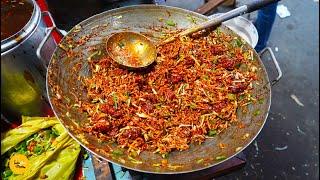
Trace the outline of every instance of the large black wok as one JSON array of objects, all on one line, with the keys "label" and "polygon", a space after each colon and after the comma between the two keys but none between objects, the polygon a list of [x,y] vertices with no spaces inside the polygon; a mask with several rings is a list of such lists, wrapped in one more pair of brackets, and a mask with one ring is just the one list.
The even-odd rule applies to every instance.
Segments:
[{"label": "large black wok", "polygon": [[[159,18],[172,20],[177,23],[177,27],[164,26],[173,30],[177,28],[186,28],[194,25],[190,18],[194,18],[198,23],[208,20],[208,17],[183,9],[172,7],[148,5],[140,5],[121,8],[108,11],[94,16],[80,23],[71,30],[63,39],[55,51],[49,64],[47,78],[47,89],[51,105],[56,115],[72,137],[78,141],[81,145],[94,154],[106,160],[127,168],[143,172],[166,174],[180,173],[196,171],[216,165],[223,162],[234,156],[248,146],[260,132],[266,121],[270,106],[271,100],[271,93],[269,80],[265,68],[260,59],[258,54],[249,45],[245,45],[245,47],[253,50],[255,59],[257,60],[259,82],[253,85],[255,90],[254,95],[259,95],[263,102],[259,103],[248,105],[248,113],[242,113],[240,109],[238,116],[240,120],[245,126],[242,129],[235,125],[231,127],[224,132],[211,139],[207,139],[202,145],[191,145],[190,149],[186,151],[169,153],[168,161],[169,165],[165,167],[160,166],[162,158],[159,154],[155,154],[152,152],[142,152],[137,161],[133,161],[126,156],[112,156],[110,152],[106,148],[107,142],[103,142],[95,137],[81,131],[80,127],[86,126],[88,122],[85,113],[81,113],[74,105],[77,101],[88,101],[85,90],[77,76],[90,76],[90,71],[87,65],[88,58],[92,53],[92,47],[95,47],[104,49],[105,41],[111,33],[125,30],[129,30],[146,34],[153,34],[152,40],[157,41],[156,36],[160,35],[165,23]],[[221,25],[220,27],[223,32],[237,36],[237,35],[225,26]],[[73,73],[72,69],[81,61],[82,69],[77,73]],[[226,148],[222,149],[217,145],[220,143],[226,144]],[[225,160],[217,160],[216,156],[225,156]],[[259,111],[259,115],[253,113]],[[83,44],[74,43],[77,41]],[[117,146],[114,143],[112,147]]]}]

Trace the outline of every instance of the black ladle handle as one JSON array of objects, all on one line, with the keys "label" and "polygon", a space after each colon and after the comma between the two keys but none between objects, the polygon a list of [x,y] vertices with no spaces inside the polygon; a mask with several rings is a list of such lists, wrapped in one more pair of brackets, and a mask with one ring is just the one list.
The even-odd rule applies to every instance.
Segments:
[{"label": "black ladle handle", "polygon": [[281,0],[252,0],[254,1],[248,4],[244,5],[243,5],[237,8],[222,14],[223,15],[218,16],[203,23],[195,26],[179,33],[163,41],[161,44],[165,44],[171,42],[180,36],[186,36],[204,29],[214,27],[228,20],[233,18],[256,10],[266,6],[272,3],[274,3],[279,1]]},{"label": "black ladle handle", "polygon": [[280,1],[281,0],[252,0],[252,2],[241,6],[228,12],[224,13],[221,15],[211,20],[207,21],[203,27],[205,28],[215,26],[213,25],[217,25],[223,22],[238,16],[245,14],[250,13],[266,6],[273,3]]},{"label": "black ladle handle", "polygon": [[280,1],[281,0],[253,0],[253,2],[246,5],[247,7],[247,13],[249,13],[255,11],[264,7],[270,4]]}]

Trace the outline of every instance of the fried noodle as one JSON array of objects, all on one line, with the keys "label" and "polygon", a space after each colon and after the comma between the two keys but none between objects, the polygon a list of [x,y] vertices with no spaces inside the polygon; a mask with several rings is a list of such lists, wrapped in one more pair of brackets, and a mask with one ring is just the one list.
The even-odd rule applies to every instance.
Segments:
[{"label": "fried noodle", "polygon": [[239,39],[216,30],[207,35],[196,37],[182,37],[170,43],[157,47],[158,54],[155,65],[152,70],[145,73],[130,71],[121,68],[109,57],[105,57],[97,61],[90,61],[89,64],[92,75],[84,81],[88,97],[92,102],[82,102],[81,107],[82,111],[87,112],[90,122],[89,127],[83,127],[83,130],[92,134],[105,141],[114,141],[122,148],[127,148],[129,152],[135,152],[139,153],[145,150],[165,154],[175,150],[187,150],[191,143],[201,144],[208,138],[227,130],[237,120],[237,108],[251,101],[250,96],[252,92],[252,82],[257,80],[256,69],[253,62],[253,51],[243,49],[243,42]]}]

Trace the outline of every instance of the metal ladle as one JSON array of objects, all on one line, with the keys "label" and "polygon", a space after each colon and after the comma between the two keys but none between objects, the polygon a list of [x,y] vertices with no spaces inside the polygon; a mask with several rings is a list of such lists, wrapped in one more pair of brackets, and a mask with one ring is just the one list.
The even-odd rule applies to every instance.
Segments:
[{"label": "metal ladle", "polygon": [[[156,49],[156,45],[151,42],[148,38],[138,33],[132,32],[120,32],[112,35],[108,38],[107,43],[107,51],[110,57],[115,61],[121,65],[129,69],[137,69],[144,68],[150,65],[155,61],[157,54]],[[178,37],[182,36],[186,36],[199,31],[205,29],[216,26],[223,22],[238,16],[248,13],[252,12],[270,4],[281,0],[255,0],[254,2],[241,6],[226,13],[222,14],[215,18],[181,32],[159,43],[158,45],[162,45],[174,41]]]}]

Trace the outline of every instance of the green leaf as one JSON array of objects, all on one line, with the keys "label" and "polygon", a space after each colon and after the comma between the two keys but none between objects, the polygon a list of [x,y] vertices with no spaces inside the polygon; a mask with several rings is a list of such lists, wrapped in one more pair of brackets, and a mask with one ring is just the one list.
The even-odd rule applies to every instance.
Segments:
[{"label": "green leaf", "polygon": [[216,28],[216,32],[219,37],[221,33],[221,32],[220,28],[218,28],[220,27]]},{"label": "green leaf", "polygon": [[139,155],[136,151],[132,150],[131,152],[130,150],[130,156],[135,157],[137,157]]},{"label": "green leaf", "polygon": [[45,151],[47,151],[51,146],[51,142],[49,142],[45,145],[44,150]]},{"label": "green leaf", "polygon": [[45,133],[45,138],[43,138],[47,141],[50,139],[52,131],[51,133],[51,131],[53,130],[49,129],[51,130],[46,130]]},{"label": "green leaf", "polygon": [[143,162],[136,159],[130,156],[128,156],[128,159],[133,163],[138,164],[142,164]]},{"label": "green leaf", "polygon": [[27,144],[25,140],[24,141],[23,140],[17,148],[15,148],[19,154],[22,154],[27,155],[28,151],[27,148]]},{"label": "green leaf", "polygon": [[126,45],[122,42],[119,42],[118,45],[121,49],[122,48]]},{"label": "green leaf", "polygon": [[198,164],[199,164],[203,162],[204,160],[205,159],[200,159],[195,162]]},{"label": "green leaf", "polygon": [[232,41],[233,47],[241,47],[243,44],[241,40],[242,39],[236,38],[238,39],[235,39]]},{"label": "green leaf", "polygon": [[245,95],[240,95],[239,98],[239,100],[243,100],[245,97]]},{"label": "green leaf", "polygon": [[64,97],[68,104],[69,103],[72,101],[67,97]]},{"label": "green leaf", "polygon": [[258,100],[259,104],[263,104],[264,103],[264,99],[262,98]]},{"label": "green leaf", "polygon": [[188,13],[187,18],[188,20],[195,24],[196,24],[196,19],[190,15]]},{"label": "green leaf", "polygon": [[89,155],[87,151],[85,151],[83,155],[83,159],[86,160],[89,158]]},{"label": "green leaf", "polygon": [[208,136],[212,137],[216,135],[217,133],[217,131],[215,130],[211,130],[208,132]]},{"label": "green leaf", "polygon": [[227,96],[228,99],[231,100],[236,100],[236,95],[231,93],[228,93]]},{"label": "green leaf", "polygon": [[166,23],[168,26],[176,26],[176,23],[172,20],[167,20]]},{"label": "green leaf", "polygon": [[38,156],[39,155],[43,152],[43,148],[40,146],[36,146],[34,150],[34,154],[35,152]]},{"label": "green leaf", "polygon": [[157,109],[161,109],[162,107],[161,103],[156,103],[158,104],[154,104],[155,108]]},{"label": "green leaf", "polygon": [[10,169],[6,170],[5,170],[2,175],[3,178],[7,178],[11,176],[13,173]]},{"label": "green leaf", "polygon": [[117,93],[112,93],[112,98],[114,102],[114,108],[117,109],[118,107],[118,98],[116,94]]},{"label": "green leaf", "polygon": [[27,147],[26,141],[22,141],[16,149],[16,150],[25,149],[26,151]]},{"label": "green leaf", "polygon": [[53,136],[54,138],[59,136],[59,134],[57,130],[53,128],[52,129],[51,134],[52,138]]},{"label": "green leaf", "polygon": [[167,159],[169,157],[169,153],[165,153],[161,155],[163,158]]},{"label": "green leaf", "polygon": [[208,75],[204,75],[203,78],[205,80],[209,80],[209,76]]},{"label": "green leaf", "polygon": [[241,64],[242,63],[238,63],[234,66],[237,68],[240,68]]},{"label": "green leaf", "polygon": [[261,113],[259,109],[258,109],[254,111],[253,115],[256,116],[260,115],[260,113]]},{"label": "green leaf", "polygon": [[217,56],[213,56],[212,60],[211,60],[213,64],[217,64],[218,60],[218,57]]},{"label": "green leaf", "polygon": [[226,159],[226,156],[222,155],[221,156],[217,156],[216,159],[217,160],[222,160]]},{"label": "green leaf", "polygon": [[198,106],[194,103],[190,103],[189,107],[192,109],[196,109],[197,107]]},{"label": "green leaf", "polygon": [[118,149],[115,150],[114,151],[113,149],[112,154],[116,156],[120,156],[124,154],[122,150]]},{"label": "green leaf", "polygon": [[87,59],[90,61],[93,57],[99,53],[100,52],[96,51],[92,53],[92,55],[91,53]]},{"label": "green leaf", "polygon": [[125,91],[125,96],[128,97],[129,97],[131,93],[128,91],[126,93]]}]

